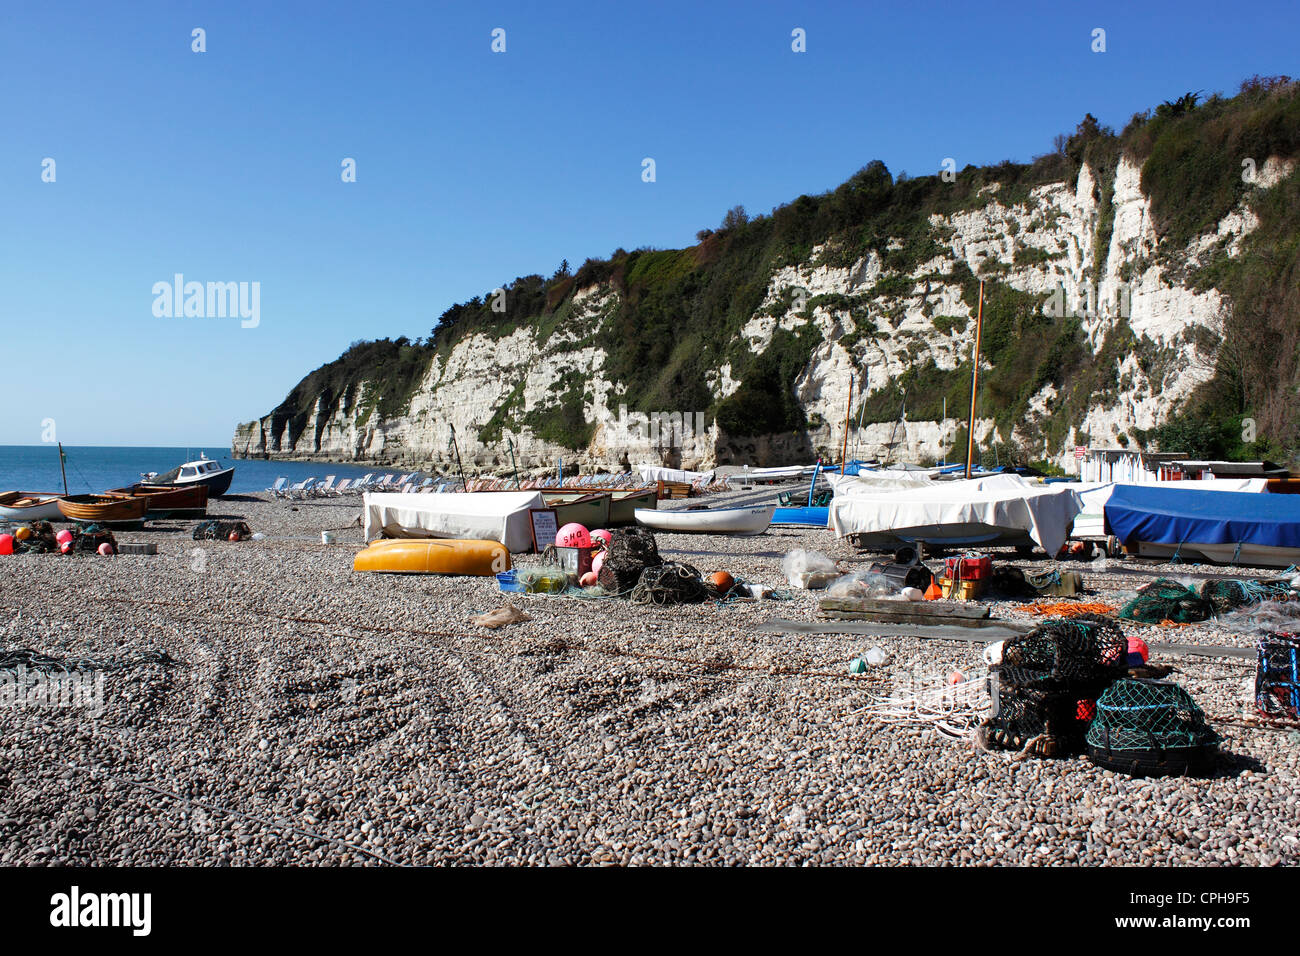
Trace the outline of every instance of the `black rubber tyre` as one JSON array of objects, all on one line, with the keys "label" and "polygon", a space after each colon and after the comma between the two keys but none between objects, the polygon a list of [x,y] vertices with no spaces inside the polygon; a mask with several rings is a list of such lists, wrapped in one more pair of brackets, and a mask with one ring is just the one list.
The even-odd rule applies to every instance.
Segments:
[{"label": "black rubber tyre", "polygon": [[1218,753],[1218,745],[1204,745],[1186,748],[1170,748],[1162,750],[1106,750],[1090,745],[1087,749],[1089,759],[1097,766],[1115,772],[1137,777],[1184,776],[1206,776],[1212,773],[1216,764]]}]

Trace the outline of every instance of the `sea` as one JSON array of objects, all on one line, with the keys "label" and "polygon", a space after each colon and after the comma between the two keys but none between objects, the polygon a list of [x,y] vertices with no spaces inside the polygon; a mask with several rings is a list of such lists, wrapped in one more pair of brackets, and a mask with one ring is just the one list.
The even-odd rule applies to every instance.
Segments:
[{"label": "sea", "polygon": [[[384,469],[343,464],[232,459],[228,447],[117,447],[65,445],[67,487],[70,494],[96,493],[140,482],[142,473],[151,472],[163,473],[202,454],[235,470],[229,494],[246,494],[268,490],[278,477],[287,477],[292,484],[313,477],[357,478],[369,473],[384,474]],[[57,444],[0,446],[0,491],[63,492]]]}]

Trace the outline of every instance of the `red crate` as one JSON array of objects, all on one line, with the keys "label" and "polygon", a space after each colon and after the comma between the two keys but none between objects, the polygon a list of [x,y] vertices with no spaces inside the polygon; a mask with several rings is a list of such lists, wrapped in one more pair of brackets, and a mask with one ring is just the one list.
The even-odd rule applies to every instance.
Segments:
[{"label": "red crate", "polygon": [[992,561],[990,555],[970,555],[957,558],[946,558],[945,563],[945,572],[947,577],[957,580],[968,581],[980,581],[989,579],[992,575]]}]

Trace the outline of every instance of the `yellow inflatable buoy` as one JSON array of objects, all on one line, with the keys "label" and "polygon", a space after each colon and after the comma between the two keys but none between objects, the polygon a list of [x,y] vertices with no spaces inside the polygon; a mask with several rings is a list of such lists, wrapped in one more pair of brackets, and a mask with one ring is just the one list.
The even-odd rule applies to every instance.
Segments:
[{"label": "yellow inflatable buoy", "polygon": [[28,541],[33,535],[32,528],[25,526],[17,528],[14,534],[15,539],[22,541]]}]

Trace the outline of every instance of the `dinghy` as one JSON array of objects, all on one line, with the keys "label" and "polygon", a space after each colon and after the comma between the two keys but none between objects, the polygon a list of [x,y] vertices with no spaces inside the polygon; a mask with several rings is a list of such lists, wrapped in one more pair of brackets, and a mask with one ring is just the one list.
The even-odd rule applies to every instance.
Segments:
[{"label": "dinghy", "polygon": [[103,495],[77,495],[59,499],[58,508],[66,519],[120,528],[137,528],[142,526],[148,506],[148,500],[142,497],[114,498]]},{"label": "dinghy", "polygon": [[43,520],[62,520],[62,514],[58,506],[58,501],[62,496],[56,493],[39,493],[12,491],[0,494],[0,518],[24,522]]},{"label": "dinghy", "polygon": [[576,522],[590,529],[604,528],[609,525],[611,499],[608,494],[576,491],[543,491],[542,494],[547,507],[555,510],[557,527]]},{"label": "dinghy", "polygon": [[613,527],[636,524],[636,510],[641,509],[653,510],[657,508],[658,497],[656,488],[641,489],[612,492],[609,520],[607,527]]},{"label": "dinghy", "polygon": [[511,566],[509,552],[500,542],[485,540],[413,539],[382,539],[373,542],[354,557],[354,571],[366,572],[489,576],[509,570]]},{"label": "dinghy", "polygon": [[756,535],[765,532],[771,523],[775,509],[774,505],[732,508],[671,510],[637,509],[634,514],[638,524],[658,531],[682,533],[707,533],[737,535]]}]

